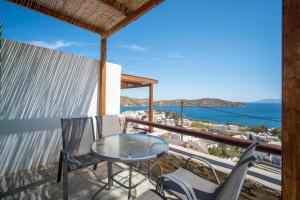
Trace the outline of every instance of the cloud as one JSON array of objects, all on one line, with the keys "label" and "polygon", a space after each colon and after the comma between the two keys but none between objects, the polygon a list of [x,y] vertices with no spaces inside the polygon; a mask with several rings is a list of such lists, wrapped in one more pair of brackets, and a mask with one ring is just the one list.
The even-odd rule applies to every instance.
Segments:
[{"label": "cloud", "polygon": [[128,45],[119,45],[119,47],[131,50],[145,52],[143,51],[148,51],[148,47],[146,45],[145,47],[134,44],[130,44]]},{"label": "cloud", "polygon": [[182,55],[177,53],[171,53],[173,54],[169,54],[168,57],[174,59],[181,59],[182,57]]},{"label": "cloud", "polygon": [[78,43],[70,41],[58,40],[56,41],[51,42],[41,41],[31,41],[29,42],[30,44],[43,47],[56,50],[62,48],[71,46],[78,45]]}]

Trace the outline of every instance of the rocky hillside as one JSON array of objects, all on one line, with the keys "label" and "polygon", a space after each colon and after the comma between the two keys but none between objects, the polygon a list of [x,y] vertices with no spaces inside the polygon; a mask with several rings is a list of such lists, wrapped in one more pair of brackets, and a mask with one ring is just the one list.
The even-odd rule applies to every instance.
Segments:
[{"label": "rocky hillside", "polygon": [[142,99],[132,98],[124,96],[121,96],[121,106],[127,107],[136,106],[147,106],[148,104],[148,100],[146,99]]},{"label": "rocky hillside", "polygon": [[[185,106],[199,106],[218,107],[237,107],[244,106],[244,104],[239,102],[234,102],[211,98],[201,98],[203,99],[187,100],[183,100]],[[148,99],[140,99],[121,96],[121,106],[127,107],[134,106],[148,106]],[[180,106],[181,100],[182,99],[178,100],[167,100],[155,101],[154,104],[156,106]]]}]

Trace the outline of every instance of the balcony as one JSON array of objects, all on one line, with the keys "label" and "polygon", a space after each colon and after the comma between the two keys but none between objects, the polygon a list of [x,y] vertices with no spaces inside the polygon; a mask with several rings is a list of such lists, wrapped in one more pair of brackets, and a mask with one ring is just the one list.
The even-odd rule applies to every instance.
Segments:
[{"label": "balcony", "polygon": [[[101,35],[101,56],[100,61],[95,61],[14,41],[1,40],[1,64],[0,139],[1,154],[0,165],[0,199],[62,199],[62,183],[56,184],[57,164],[61,143],[59,118],[87,115],[93,115],[118,114],[120,105],[118,100],[121,88],[142,87],[149,87],[149,98],[153,100],[153,85],[157,82],[137,82],[129,80],[121,85],[121,66],[106,62],[106,42],[108,38],[158,5],[163,0],[128,1],[130,4],[120,4],[113,1],[88,1],[78,0],[77,5],[93,11],[93,16],[78,11],[79,7],[72,5],[72,1],[61,1],[63,5],[52,3],[57,1],[9,0],[11,2]],[[283,147],[282,152],[284,156],[281,181],[281,171],[267,171],[257,166],[250,170],[239,199],[299,199],[299,136],[299,96],[300,81],[299,68],[299,14],[300,2],[289,0],[283,0],[283,75],[282,79],[283,91]],[[183,165],[185,159],[190,155],[204,157],[212,161],[223,182],[234,163],[226,160],[202,154],[198,152],[172,145],[168,154],[152,162],[152,170],[153,178],[165,173],[171,172]],[[70,173],[70,199],[90,199],[107,180],[107,170],[104,162],[95,171],[91,168],[86,168]],[[243,148],[251,143],[237,139],[216,136],[202,132],[192,131],[177,127],[164,126],[152,123],[152,104],[150,100],[149,122],[141,122],[131,119],[126,121],[130,123],[139,123],[149,127],[151,132],[153,128],[189,135]],[[127,199],[127,191],[116,187],[109,191],[102,191],[94,199]],[[268,153],[281,154],[281,149],[275,146],[261,144],[257,150]],[[195,172],[211,180],[211,175],[205,166],[193,164]],[[146,182],[133,192],[135,197],[147,189],[153,187],[151,183]],[[92,3],[100,4],[108,9],[100,10]],[[135,175],[134,182],[143,179],[142,175]],[[138,166],[144,171],[146,164],[142,163]],[[118,165],[114,170],[120,170],[126,166]],[[126,78],[139,78],[126,76]]]},{"label": "balcony", "polygon": [[[57,173],[57,163],[51,163],[46,166],[19,171],[20,172],[5,175],[0,177],[1,188],[0,195],[1,199],[62,199],[62,183],[56,183]],[[97,194],[97,192],[107,181],[107,174],[106,163],[102,162],[95,171],[90,167],[78,170],[69,174],[69,199],[127,199],[128,191],[115,184],[111,191],[104,190]],[[222,182],[235,164],[224,159],[211,156],[181,147],[174,145],[170,145],[170,150],[166,155],[157,160],[151,161],[151,172],[154,180],[161,174],[172,172],[178,168],[184,166],[187,157],[193,155],[203,157],[211,161],[216,169],[219,176]],[[281,177],[280,172],[271,172],[260,168],[254,167],[249,170],[248,175],[241,192],[240,199],[281,199]],[[191,164],[192,171],[209,180],[214,181],[212,172],[205,166],[195,162]],[[148,180],[132,191],[133,196],[138,196],[150,188],[154,189],[154,187]],[[144,178],[141,174],[134,173],[133,182],[137,182]],[[124,164],[119,163],[113,167],[115,172],[126,167]],[[140,169],[145,170],[147,169],[146,163],[139,163]],[[123,172],[117,176],[120,180],[129,173]],[[128,179],[123,179],[123,183],[128,183]]]}]

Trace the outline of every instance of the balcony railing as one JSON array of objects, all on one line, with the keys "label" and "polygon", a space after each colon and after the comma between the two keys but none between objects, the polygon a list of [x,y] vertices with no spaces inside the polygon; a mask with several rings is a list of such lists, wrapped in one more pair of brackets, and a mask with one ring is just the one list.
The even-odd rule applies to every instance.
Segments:
[{"label": "balcony railing", "polygon": [[[226,136],[215,134],[214,134],[207,132],[190,129],[185,128],[183,127],[166,125],[153,122],[145,121],[137,119],[127,117],[125,120],[125,125],[130,122],[147,126],[161,129],[186,135],[200,138],[217,142],[243,148],[247,148],[249,145],[253,143],[252,141],[243,139]],[[257,147],[257,151],[259,151],[273,154],[277,155],[281,155],[282,150],[280,145],[270,144],[260,143]]]}]

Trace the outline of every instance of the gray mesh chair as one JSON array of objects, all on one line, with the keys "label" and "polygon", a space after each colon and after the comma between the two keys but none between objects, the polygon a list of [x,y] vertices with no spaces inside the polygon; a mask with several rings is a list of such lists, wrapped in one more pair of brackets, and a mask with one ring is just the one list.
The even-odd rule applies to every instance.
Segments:
[{"label": "gray mesh chair", "polygon": [[167,175],[163,175],[158,179],[157,183],[156,188],[155,190],[148,190],[135,199],[136,200],[164,200],[166,199],[163,192],[164,191],[165,183],[166,181],[170,182],[174,185],[175,185],[183,191],[185,196],[187,200],[196,200],[196,197],[195,197],[191,187],[188,183],[185,183],[176,176],[177,175],[171,174],[165,174]]},{"label": "gray mesh chair", "polygon": [[82,117],[84,118],[79,118],[61,119],[62,133],[62,149],[60,153],[59,162],[57,182],[60,182],[61,178],[61,174],[63,171],[63,198],[68,200],[68,172],[70,172],[87,166],[94,165],[95,170],[98,163],[102,161],[91,154],[90,149],[91,144],[96,140],[94,132],[93,121],[91,117]]},{"label": "gray mesh chair", "polygon": [[118,115],[105,115],[103,116],[96,116],[96,118],[98,133],[99,137],[105,137],[113,135],[122,134],[121,127]]},{"label": "gray mesh chair", "polygon": [[[185,168],[180,168],[171,174],[176,175],[181,181],[192,188],[192,192],[197,199],[206,200],[216,199],[214,200],[237,200],[244,182],[245,177],[247,174],[248,168],[252,166],[254,160],[256,160],[255,154],[255,150],[258,143],[254,143],[249,146],[244,152],[235,166],[228,177],[222,185],[214,169],[210,163],[206,160],[198,157],[191,157],[187,160]],[[203,177],[198,176],[188,169],[188,164],[192,159],[196,159],[205,163],[210,167],[216,179],[217,184],[202,178]],[[176,196],[180,199],[188,199],[186,196],[184,191],[177,185],[170,181],[166,181],[165,186],[167,190]]]}]

